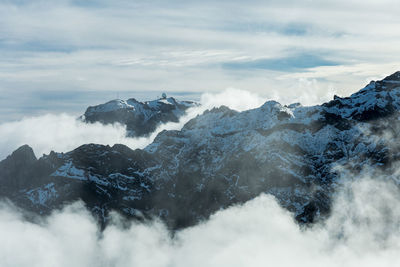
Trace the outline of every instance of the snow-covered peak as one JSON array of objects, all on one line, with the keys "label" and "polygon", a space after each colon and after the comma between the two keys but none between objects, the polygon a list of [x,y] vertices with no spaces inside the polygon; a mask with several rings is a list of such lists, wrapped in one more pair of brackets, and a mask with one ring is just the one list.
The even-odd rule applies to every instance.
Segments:
[{"label": "snow-covered peak", "polygon": [[112,124],[117,122],[127,126],[128,136],[141,136],[150,134],[160,123],[173,122],[177,122],[182,115],[184,115],[187,109],[198,105],[197,103],[190,101],[179,101],[172,97],[165,97],[154,100],[145,102],[141,102],[133,98],[126,100],[113,100],[106,103],[95,106],[89,107],[82,118],[87,122],[100,122],[106,124]]},{"label": "snow-covered peak", "polygon": [[168,105],[176,105],[177,103],[177,102],[173,97],[169,97],[167,98],[161,98],[156,100],[150,101],[145,102],[148,106],[155,109],[159,107],[159,105],[165,104]]},{"label": "snow-covered peak", "polygon": [[275,109],[275,110],[279,110],[282,107],[280,103],[276,101],[270,100],[272,101],[268,101],[263,104],[260,108],[266,110],[271,110],[271,111]]},{"label": "snow-covered peak", "polygon": [[322,105],[326,112],[332,113],[342,117],[343,118],[349,118],[364,121],[370,120],[389,115],[395,111],[400,109],[400,71],[393,74],[380,81],[372,81],[364,88],[348,97],[340,98],[342,97],[335,96],[333,100]]},{"label": "snow-covered peak", "polygon": [[395,72],[395,73],[391,75],[386,77],[383,81],[388,82],[395,82],[400,83],[400,71],[399,71]]},{"label": "snow-covered peak", "polygon": [[[195,102],[191,101],[179,101],[172,97],[166,98],[160,98],[155,100],[143,102],[138,101],[134,98],[131,98],[125,101],[125,100],[118,99],[112,100],[108,102],[94,106],[90,106],[84,114],[89,116],[95,113],[100,113],[111,112],[123,109],[134,110],[138,109],[140,110],[144,109],[159,110],[164,105],[171,105],[177,108],[185,107],[190,108],[188,107],[193,107],[199,105]],[[142,108],[137,108],[140,106]]]},{"label": "snow-covered peak", "polygon": [[134,110],[134,106],[127,102],[130,102],[119,99],[115,99],[105,103],[106,104],[96,105],[98,106],[89,107],[85,113],[85,116],[89,116],[95,113],[101,113],[110,112],[122,109],[130,109]]}]

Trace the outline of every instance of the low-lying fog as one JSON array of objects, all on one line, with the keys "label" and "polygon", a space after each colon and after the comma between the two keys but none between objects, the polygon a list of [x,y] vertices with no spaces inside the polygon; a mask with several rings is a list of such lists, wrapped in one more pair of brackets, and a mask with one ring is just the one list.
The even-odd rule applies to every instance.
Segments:
[{"label": "low-lying fog", "polygon": [[101,232],[93,219],[80,203],[76,203],[46,218],[37,219],[41,222],[35,224],[24,220],[21,212],[6,204],[2,204],[0,210],[0,266],[133,266],[177,266],[219,266],[308,266],[398,266],[400,262],[398,255],[400,244],[400,195],[390,182],[383,182],[366,177],[347,184],[335,199],[332,215],[324,222],[307,229],[302,229],[294,222],[292,214],[281,208],[272,196],[263,195],[243,205],[230,208],[214,214],[211,219],[193,227],[181,231],[172,237],[163,224],[156,221],[145,224],[135,223],[124,229],[118,221],[118,216],[114,216],[114,223]]}]

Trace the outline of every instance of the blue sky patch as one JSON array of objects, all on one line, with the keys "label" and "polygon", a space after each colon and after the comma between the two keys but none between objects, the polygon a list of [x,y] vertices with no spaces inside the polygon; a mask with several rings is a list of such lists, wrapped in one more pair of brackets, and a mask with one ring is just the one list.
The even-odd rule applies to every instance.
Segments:
[{"label": "blue sky patch", "polygon": [[333,66],[341,64],[338,62],[326,59],[322,56],[310,54],[300,54],[294,56],[279,58],[261,59],[249,61],[228,62],[222,64],[223,68],[231,70],[261,69],[287,72],[316,67],[321,66]]}]

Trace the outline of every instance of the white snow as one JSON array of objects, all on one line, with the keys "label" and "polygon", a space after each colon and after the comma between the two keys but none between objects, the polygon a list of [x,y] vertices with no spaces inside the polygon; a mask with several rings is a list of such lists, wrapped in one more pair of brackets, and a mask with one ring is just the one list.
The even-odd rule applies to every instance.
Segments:
[{"label": "white snow", "polygon": [[135,110],[135,106],[129,104],[125,101],[124,100],[116,99],[100,105],[88,108],[88,115],[90,115],[94,113],[101,113],[113,111],[121,109],[130,109]]},{"label": "white snow", "polygon": [[54,199],[58,197],[58,194],[54,186],[54,183],[50,183],[42,187],[36,188],[26,192],[27,198],[34,204],[45,206],[47,201],[51,199]]},{"label": "white snow", "polygon": [[73,164],[72,161],[67,161],[65,164],[60,167],[52,174],[50,175],[56,177],[58,176],[63,177],[80,180],[88,180],[88,177],[85,176],[85,171],[81,169],[76,168]]}]

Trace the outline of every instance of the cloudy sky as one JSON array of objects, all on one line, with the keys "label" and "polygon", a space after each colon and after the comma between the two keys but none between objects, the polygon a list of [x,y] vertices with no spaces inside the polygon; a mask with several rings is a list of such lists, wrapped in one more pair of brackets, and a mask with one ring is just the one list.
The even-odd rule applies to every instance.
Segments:
[{"label": "cloudy sky", "polygon": [[228,88],[237,88],[255,93],[267,99],[275,99],[284,103],[295,102],[314,104],[330,99],[335,94],[344,96],[361,88],[372,79],[379,79],[400,69],[400,3],[396,0],[331,0],[229,1],[209,1],[173,0],[169,1],[85,0],[0,0],[0,122],[18,119],[24,116],[60,112],[82,113],[87,105],[97,104],[112,99],[134,97],[140,100],[147,100],[160,95],[162,91],[181,98],[199,99],[203,92],[217,93]]}]

